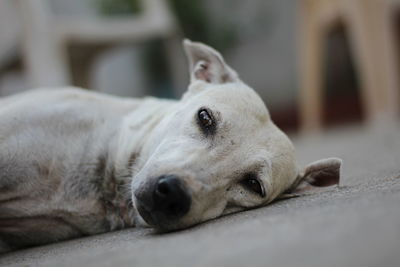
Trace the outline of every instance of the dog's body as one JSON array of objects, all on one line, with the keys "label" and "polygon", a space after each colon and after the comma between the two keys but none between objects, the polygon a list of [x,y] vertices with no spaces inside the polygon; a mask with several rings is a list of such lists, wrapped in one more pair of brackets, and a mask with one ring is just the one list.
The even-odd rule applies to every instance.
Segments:
[{"label": "dog's body", "polygon": [[217,52],[203,45],[187,41],[185,47],[191,64],[192,82],[188,91],[180,101],[163,100],[148,98],[142,100],[118,98],[72,88],[39,90],[0,99],[0,251],[99,233],[134,226],[143,218],[149,225],[163,229],[180,229],[228,213],[269,203],[286,191],[294,189],[303,181],[320,186],[335,184],[338,180],[339,160],[333,159],[318,162],[310,166],[303,172],[299,171],[294,156],[294,150],[288,138],[273,124],[263,103],[254,91],[241,82],[234,71],[228,67]]},{"label": "dog's body", "polygon": [[[137,166],[141,147],[152,128],[174,104],[174,102],[151,99],[140,101],[120,99],[76,89],[58,89],[54,90],[39,90],[0,100],[0,127],[1,131],[0,144],[0,239],[14,246],[44,243],[76,236],[92,234],[133,226],[135,213],[131,207],[130,178]],[[143,126],[143,121],[152,122]]]}]

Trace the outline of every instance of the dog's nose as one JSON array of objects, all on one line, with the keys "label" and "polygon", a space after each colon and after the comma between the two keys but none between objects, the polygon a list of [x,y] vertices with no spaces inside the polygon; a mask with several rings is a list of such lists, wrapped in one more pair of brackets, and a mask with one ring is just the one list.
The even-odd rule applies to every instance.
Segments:
[{"label": "dog's nose", "polygon": [[186,214],[189,210],[191,205],[191,197],[186,187],[182,181],[177,177],[173,175],[169,175],[160,177],[155,187],[153,194],[154,206],[154,210],[163,214],[164,216],[175,219],[181,217]]}]

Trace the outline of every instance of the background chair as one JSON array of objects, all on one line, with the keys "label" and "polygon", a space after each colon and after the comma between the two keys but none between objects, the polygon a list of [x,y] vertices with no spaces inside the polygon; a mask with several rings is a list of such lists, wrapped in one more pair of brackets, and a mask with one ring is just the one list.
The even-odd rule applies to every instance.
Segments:
[{"label": "background chair", "polygon": [[323,81],[324,73],[323,62],[324,42],[330,29],[339,22],[343,24],[347,31],[350,41],[351,50],[358,73],[361,90],[361,99],[365,120],[368,125],[374,125],[378,121],[397,118],[399,110],[399,87],[398,74],[400,70],[398,50],[400,46],[396,46],[396,35],[400,25],[396,25],[396,17],[398,20],[400,1],[396,0],[384,0],[380,1],[370,0],[301,0],[300,5],[301,19],[299,35],[300,41],[300,52],[301,58],[300,63],[301,81],[300,100],[301,128],[303,132],[320,131],[323,123]]},{"label": "background chair", "polygon": [[23,18],[22,28],[23,40],[23,59],[31,87],[48,86],[59,86],[71,84],[72,80],[68,58],[67,45],[75,42],[93,45],[103,44],[132,43],[136,44],[145,42],[151,39],[160,38],[164,40],[168,60],[173,78],[174,88],[182,88],[185,82],[182,78],[183,60],[181,49],[181,35],[176,20],[163,0],[141,0],[142,10],[141,14],[130,17],[115,17],[77,18],[59,17],[51,12],[49,0],[18,0],[19,7]]}]

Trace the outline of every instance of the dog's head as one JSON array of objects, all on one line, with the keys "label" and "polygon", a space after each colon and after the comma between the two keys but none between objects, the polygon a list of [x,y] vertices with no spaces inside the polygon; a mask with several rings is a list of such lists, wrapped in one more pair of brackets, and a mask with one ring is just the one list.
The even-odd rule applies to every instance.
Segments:
[{"label": "dog's head", "polygon": [[182,228],[229,213],[264,205],[285,194],[299,189],[305,190],[311,186],[326,186],[338,183],[341,161],[337,159],[325,159],[311,164],[304,170],[299,169],[295,159],[293,145],[285,134],[275,126],[264,103],[256,93],[241,81],[235,71],[230,68],[219,53],[206,45],[185,40],[184,47],[190,63],[191,83],[181,101],[176,104],[151,134],[146,145],[149,155],[144,166],[132,180],[133,201],[140,214],[147,223],[157,228],[169,230]]}]

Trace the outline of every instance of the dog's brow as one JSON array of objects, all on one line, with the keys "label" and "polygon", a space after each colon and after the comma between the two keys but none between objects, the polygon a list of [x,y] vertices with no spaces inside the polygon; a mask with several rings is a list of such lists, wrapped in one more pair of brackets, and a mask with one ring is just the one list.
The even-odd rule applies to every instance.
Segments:
[{"label": "dog's brow", "polygon": [[248,173],[251,173],[258,176],[262,171],[262,169],[265,167],[262,164],[258,163],[253,163],[253,164],[246,166],[248,167],[243,168],[238,172],[236,173],[240,176],[242,176]]},{"label": "dog's brow", "polygon": [[265,170],[270,168],[270,161],[267,159],[262,159],[253,163],[248,167],[246,168],[247,172],[251,172],[257,174],[257,175],[261,175]]}]

